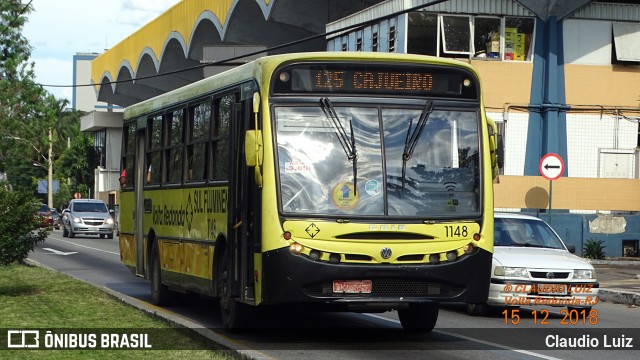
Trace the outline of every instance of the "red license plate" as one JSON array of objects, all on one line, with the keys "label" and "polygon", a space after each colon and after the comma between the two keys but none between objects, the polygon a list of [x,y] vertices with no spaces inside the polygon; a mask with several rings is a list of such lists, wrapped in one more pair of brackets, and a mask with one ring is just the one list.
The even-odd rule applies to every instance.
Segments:
[{"label": "red license plate", "polygon": [[372,292],[372,280],[334,280],[333,283],[333,293],[347,293],[351,294],[364,293],[368,294]]}]

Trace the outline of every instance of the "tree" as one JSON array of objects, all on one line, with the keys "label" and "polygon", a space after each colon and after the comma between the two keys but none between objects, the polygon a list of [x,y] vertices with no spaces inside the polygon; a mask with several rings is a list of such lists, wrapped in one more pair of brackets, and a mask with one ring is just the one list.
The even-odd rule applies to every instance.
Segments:
[{"label": "tree", "polygon": [[41,226],[41,221],[35,215],[40,202],[34,198],[31,194],[21,191],[7,191],[4,186],[0,186],[0,265],[6,265],[16,262],[23,262],[30,252],[34,249],[38,242],[44,241],[48,234],[49,230]]},{"label": "tree", "polygon": [[[22,34],[22,28],[26,20],[26,16],[32,9],[30,3],[25,5],[19,0],[0,0],[0,139],[0,171],[5,170],[7,165],[7,159],[25,158],[27,163],[33,163],[44,164],[46,159],[44,155],[48,146],[47,127],[41,126],[45,118],[47,92],[35,82],[34,65],[30,60],[31,48],[27,40]],[[13,172],[23,173],[24,171],[17,170]]]}]

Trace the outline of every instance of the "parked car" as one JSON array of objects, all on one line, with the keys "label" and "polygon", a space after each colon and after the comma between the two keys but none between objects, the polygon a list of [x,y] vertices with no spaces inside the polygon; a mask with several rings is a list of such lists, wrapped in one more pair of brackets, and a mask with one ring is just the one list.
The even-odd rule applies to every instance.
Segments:
[{"label": "parked car", "polygon": [[63,223],[64,215],[70,211],[68,210],[70,209],[66,208],[64,209],[63,209],[58,218],[58,228],[62,228],[64,225]]},{"label": "parked car", "polygon": [[94,199],[75,199],[70,202],[68,209],[65,209],[63,217],[63,237],[68,237],[72,238],[78,235],[98,235],[102,238],[106,237],[112,240],[114,233],[114,220],[106,205],[102,200]]},{"label": "parked car", "polygon": [[60,225],[59,218],[60,214],[58,213],[57,209],[53,208],[50,208],[51,215],[52,219],[52,226],[56,229],[60,229]]},{"label": "parked car", "polygon": [[41,204],[38,209],[35,215],[39,218],[41,222],[41,226],[46,227],[52,226],[53,224],[53,220],[50,209],[49,208],[46,204]]},{"label": "parked car", "polygon": [[546,222],[536,217],[512,213],[496,213],[494,228],[494,250],[489,295],[486,303],[478,304],[467,304],[467,312],[472,315],[482,315],[492,307],[545,306],[566,306],[568,311],[585,309],[587,313],[598,300],[599,283],[597,282],[594,267],[583,259],[573,254],[575,250],[574,245],[566,246],[557,234]]}]

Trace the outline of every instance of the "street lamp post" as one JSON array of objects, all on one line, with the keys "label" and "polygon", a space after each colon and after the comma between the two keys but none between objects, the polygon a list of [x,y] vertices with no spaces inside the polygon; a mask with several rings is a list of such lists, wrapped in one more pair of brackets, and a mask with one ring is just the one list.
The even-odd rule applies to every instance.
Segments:
[{"label": "street lamp post", "polygon": [[46,169],[48,173],[47,190],[47,201],[49,208],[53,208],[53,162],[49,160],[51,160],[53,155],[52,142],[52,132],[53,131],[49,130],[49,139],[48,158],[43,155],[34,144],[27,140],[19,137],[13,136],[6,136],[2,139],[11,139],[24,142],[28,144],[43,158],[44,162],[47,166],[36,163],[33,165],[42,167]]}]

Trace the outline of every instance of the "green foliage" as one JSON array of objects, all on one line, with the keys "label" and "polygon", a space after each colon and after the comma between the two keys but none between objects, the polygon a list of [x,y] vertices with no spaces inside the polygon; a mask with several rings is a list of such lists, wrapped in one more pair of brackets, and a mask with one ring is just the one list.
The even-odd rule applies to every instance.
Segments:
[{"label": "green foliage", "polygon": [[6,191],[4,187],[0,187],[0,265],[6,265],[16,262],[23,262],[28,255],[28,253],[34,249],[38,242],[44,241],[48,234],[49,229],[40,227],[41,221],[35,215],[40,204],[40,202],[29,194],[21,191]]},{"label": "green foliage", "polygon": [[607,247],[603,245],[604,241],[602,240],[589,239],[584,245],[582,253],[583,257],[591,259],[604,259],[605,255],[604,248]]}]

